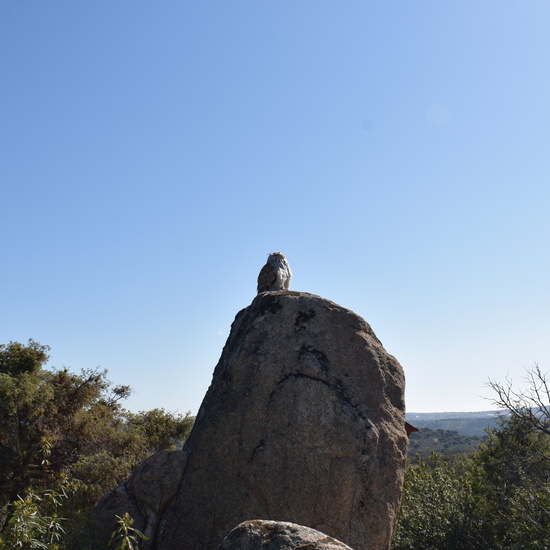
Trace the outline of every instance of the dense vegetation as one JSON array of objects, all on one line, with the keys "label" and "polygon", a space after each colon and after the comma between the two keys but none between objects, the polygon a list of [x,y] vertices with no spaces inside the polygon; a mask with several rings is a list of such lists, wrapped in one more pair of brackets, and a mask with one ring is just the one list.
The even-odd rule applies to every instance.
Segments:
[{"label": "dense vegetation", "polygon": [[478,436],[463,435],[451,430],[421,428],[418,432],[413,433],[410,438],[408,454],[410,463],[415,463],[420,459],[428,460],[434,451],[441,456],[449,458],[466,454],[470,454],[476,451],[480,444],[487,441],[487,435],[482,437]]},{"label": "dense vegetation", "polygon": [[131,413],[122,408],[122,403],[131,393],[130,386],[114,386],[108,381],[106,371],[90,370],[75,374],[66,369],[56,370],[45,369],[49,348],[31,340],[25,345],[13,341],[0,347],[0,548],[57,548],[82,547],[86,532],[86,523],[92,508],[102,495],[122,482],[141,461],[158,450],[173,449],[182,444],[191,429],[193,418],[189,415],[172,414],[161,409]]},{"label": "dense vegetation", "polygon": [[500,419],[498,426],[490,431],[488,439],[476,452],[461,459],[445,460],[434,454],[428,459],[409,466],[406,475],[401,514],[391,550],[505,550],[550,550],[550,406],[550,393],[546,376],[536,367],[528,373],[529,386],[525,392],[516,393],[510,384],[490,383],[498,395],[494,402],[511,413]]}]

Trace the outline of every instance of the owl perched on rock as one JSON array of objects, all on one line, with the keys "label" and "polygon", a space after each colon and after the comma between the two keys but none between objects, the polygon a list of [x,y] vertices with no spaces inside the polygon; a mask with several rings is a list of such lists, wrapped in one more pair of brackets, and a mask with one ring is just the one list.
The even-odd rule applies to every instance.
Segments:
[{"label": "owl perched on rock", "polygon": [[280,252],[274,252],[269,255],[267,262],[260,271],[258,278],[258,284],[257,289],[258,293],[269,291],[273,291],[288,290],[292,274],[288,263],[285,256]]}]

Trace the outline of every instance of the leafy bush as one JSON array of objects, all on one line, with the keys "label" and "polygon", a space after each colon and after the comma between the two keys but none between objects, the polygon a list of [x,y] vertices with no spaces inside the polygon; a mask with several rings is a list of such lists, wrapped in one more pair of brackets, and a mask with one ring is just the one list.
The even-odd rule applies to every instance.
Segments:
[{"label": "leafy bush", "polygon": [[421,461],[409,467],[406,474],[401,512],[392,548],[396,550],[448,550],[462,548],[470,526],[470,512],[472,505],[472,489],[467,474],[458,472],[455,468],[441,460],[434,452],[428,462]]}]

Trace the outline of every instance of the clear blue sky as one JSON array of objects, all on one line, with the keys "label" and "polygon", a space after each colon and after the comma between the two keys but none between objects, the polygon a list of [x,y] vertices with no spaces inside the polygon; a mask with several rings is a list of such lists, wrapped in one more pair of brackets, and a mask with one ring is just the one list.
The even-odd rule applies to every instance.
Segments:
[{"label": "clear blue sky", "polygon": [[545,0],[398,0],[394,1],[244,0],[191,2],[182,0],[57,1],[3,0],[0,5],[0,212],[1,258],[0,343],[33,339],[51,346],[51,367],[106,368],[113,382],[133,385],[135,392],[126,405],[134,411],[159,407],[181,412],[198,410],[236,313],[254,299],[257,274],[271,251],[284,251],[295,274],[291,289],[319,294],[362,315],[406,371],[408,411],[487,410],[487,379],[509,376],[519,383],[526,367],[538,362],[543,371],[550,370],[550,3]]}]

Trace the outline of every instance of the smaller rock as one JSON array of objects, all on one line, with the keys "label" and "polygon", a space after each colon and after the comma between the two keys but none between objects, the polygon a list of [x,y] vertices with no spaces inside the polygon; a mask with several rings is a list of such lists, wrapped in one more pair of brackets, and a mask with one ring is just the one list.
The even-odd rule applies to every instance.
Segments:
[{"label": "smaller rock", "polygon": [[117,515],[121,516],[127,511],[134,520],[133,527],[141,532],[148,538],[142,541],[140,547],[144,550],[150,549],[161,517],[170,501],[176,492],[185,468],[188,454],[183,451],[168,451],[164,450],[156,453],[147,459],[138,467],[127,481],[103,497],[94,510],[92,516],[93,526],[92,531],[96,539],[94,548],[103,548],[113,532],[117,529]]},{"label": "smaller rock", "polygon": [[275,521],[259,520],[250,520],[240,524],[229,533],[216,550],[294,550],[298,549],[317,550],[351,550],[349,546],[317,530],[292,523]]}]

